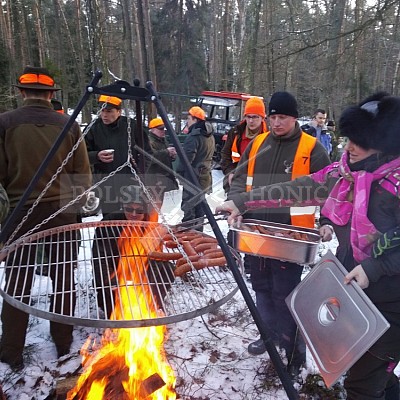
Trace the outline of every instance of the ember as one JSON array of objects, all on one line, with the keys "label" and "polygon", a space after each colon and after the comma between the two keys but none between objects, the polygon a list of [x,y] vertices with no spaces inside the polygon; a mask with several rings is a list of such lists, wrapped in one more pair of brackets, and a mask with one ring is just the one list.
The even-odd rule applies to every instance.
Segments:
[{"label": "ember", "polygon": [[[166,326],[153,326],[152,327],[112,330],[108,329],[104,332],[100,346],[95,346],[90,337],[82,349],[84,372],[79,379],[76,387],[67,394],[67,400],[97,400],[101,399],[114,400],[140,400],[144,399],[163,400],[171,400],[176,399],[174,373],[166,358],[163,346]],[[130,281],[132,285],[121,285],[120,293],[115,300],[116,305],[111,319],[119,319],[123,317],[131,319],[140,319],[143,313],[150,313],[154,318],[159,315],[152,305],[151,295],[145,271],[148,266],[148,262],[142,262],[150,251],[160,250],[162,242],[155,240],[150,240],[145,231],[142,237],[127,237],[122,234],[119,244],[121,256],[118,268],[118,279],[121,283]],[[95,351],[88,351],[90,346]]]}]

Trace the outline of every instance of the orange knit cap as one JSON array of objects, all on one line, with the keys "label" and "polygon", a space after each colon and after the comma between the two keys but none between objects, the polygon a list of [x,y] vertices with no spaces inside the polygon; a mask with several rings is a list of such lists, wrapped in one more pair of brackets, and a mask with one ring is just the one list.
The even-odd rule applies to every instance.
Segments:
[{"label": "orange knit cap", "polygon": [[156,117],[158,118],[155,118],[150,121],[148,126],[150,129],[155,128],[160,126],[164,126],[164,122],[161,117]]},{"label": "orange knit cap", "polygon": [[195,106],[189,109],[189,114],[194,117],[201,120],[205,120],[206,118],[206,116],[205,111],[198,106]]},{"label": "orange knit cap", "polygon": [[99,103],[107,103],[108,106],[112,108],[121,108],[121,105],[122,101],[120,98],[111,96],[103,95],[102,94],[99,98]]},{"label": "orange knit cap", "polygon": [[250,97],[247,101],[245,105],[244,115],[251,114],[259,115],[263,118],[267,117],[266,116],[265,106],[263,100],[259,97]]}]

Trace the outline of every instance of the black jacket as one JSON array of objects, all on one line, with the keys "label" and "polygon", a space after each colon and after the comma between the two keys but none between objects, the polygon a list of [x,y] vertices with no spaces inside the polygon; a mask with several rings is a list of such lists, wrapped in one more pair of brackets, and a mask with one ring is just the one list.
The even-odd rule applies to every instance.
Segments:
[{"label": "black jacket", "polygon": [[[97,119],[86,134],[85,138],[90,162],[92,166],[95,182],[97,182],[114,171],[128,160],[128,118],[122,115],[117,121],[109,125],[105,125],[100,118]],[[120,195],[120,188],[125,186],[137,184],[133,174],[129,166],[125,166],[116,175],[109,178],[100,188],[100,193],[103,192],[103,197],[111,190],[110,195],[110,199],[117,199]],[[134,160],[132,164],[137,173],[143,155],[133,147],[141,142],[135,121],[130,118],[131,132],[131,149]],[[107,149],[114,149],[114,160],[110,163],[103,163],[97,157],[98,152]],[[145,153],[152,154],[147,132],[143,132],[143,148]],[[150,163],[149,158],[145,158],[145,169]],[[112,189],[105,189],[107,185]]]}]

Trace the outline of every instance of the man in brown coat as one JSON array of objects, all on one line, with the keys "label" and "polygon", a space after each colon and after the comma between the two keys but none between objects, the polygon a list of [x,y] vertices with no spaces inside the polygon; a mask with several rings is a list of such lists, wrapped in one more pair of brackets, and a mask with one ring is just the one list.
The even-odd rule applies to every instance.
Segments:
[{"label": "man in brown coat", "polygon": [[[4,186],[9,198],[11,209],[15,208],[23,194],[68,120],[67,116],[56,112],[50,102],[56,89],[54,80],[47,69],[36,67],[27,67],[19,78],[16,85],[23,99],[23,107],[0,114],[0,184]],[[84,141],[80,141],[81,133],[78,123],[74,123],[40,178],[35,188],[6,231],[12,234],[61,165],[61,171],[52,183],[27,219],[16,233],[14,240],[39,225],[41,230],[78,222],[78,212],[81,205],[71,205],[56,216],[52,215],[90,186],[91,178],[90,166]],[[44,250],[49,260],[49,272],[55,294],[51,299],[50,309],[59,314],[68,313],[75,308],[75,300],[73,293],[73,270],[77,257],[76,234],[71,234],[71,240],[62,243],[46,244]],[[14,369],[21,369],[23,365],[23,352],[29,315],[3,300],[1,316],[2,324],[2,335],[0,345],[0,361],[7,363]],[[11,296],[20,298],[24,295],[24,301],[29,301],[33,277],[36,251],[33,247],[31,252],[25,252],[19,260],[20,268],[6,269],[5,291]],[[67,354],[71,347],[73,326],[50,321],[50,333],[55,344],[58,357]],[[64,254],[63,265],[57,265],[51,261],[59,254]],[[76,149],[66,164],[62,164],[76,144]],[[71,289],[70,293],[63,292],[60,288]]]}]

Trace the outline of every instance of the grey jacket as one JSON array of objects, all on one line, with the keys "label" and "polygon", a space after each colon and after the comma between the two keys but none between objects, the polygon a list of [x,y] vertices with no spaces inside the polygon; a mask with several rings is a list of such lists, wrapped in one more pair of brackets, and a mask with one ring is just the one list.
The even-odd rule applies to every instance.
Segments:
[{"label": "grey jacket", "polygon": [[[200,183],[200,187],[210,193],[212,188],[212,177],[211,173],[212,169],[212,159],[215,148],[215,140],[213,134],[213,128],[211,122],[199,121],[190,127],[188,136],[183,144],[183,148],[190,163]],[[177,170],[180,179],[183,186],[190,184],[190,179],[187,170],[187,166],[179,159]]]}]

